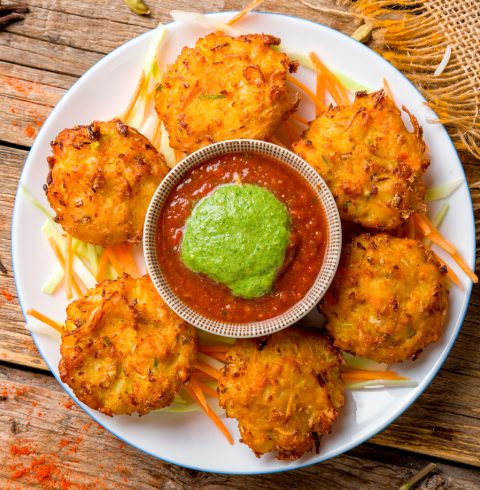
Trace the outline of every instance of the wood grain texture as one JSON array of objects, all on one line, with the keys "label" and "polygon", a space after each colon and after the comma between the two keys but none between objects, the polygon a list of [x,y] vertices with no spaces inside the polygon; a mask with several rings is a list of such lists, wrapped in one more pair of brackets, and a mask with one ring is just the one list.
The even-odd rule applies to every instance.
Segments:
[{"label": "wood grain texture", "polygon": [[18,301],[13,276],[11,256],[11,242],[10,233],[14,199],[21,170],[27,154],[26,151],[0,146],[0,171],[2,186],[2,191],[0,195],[0,289],[2,293],[0,297],[0,360],[12,362],[22,365],[44,369],[48,369],[40,357],[31,337],[24,327],[24,321]]},{"label": "wood grain texture", "polygon": [[[30,146],[43,121],[64,93],[82,74],[105,54],[132,37],[154,27],[159,21],[168,22],[171,8],[204,11],[239,9],[246,1],[203,0],[195,5],[185,0],[149,1],[152,17],[141,17],[131,13],[121,0],[64,0],[35,0],[27,2],[32,10],[25,21],[10,26],[0,36],[0,140],[8,144],[0,147],[0,174],[3,187],[0,198],[0,288],[7,296],[0,296],[0,360],[46,370],[24,325],[14,286],[10,250],[10,225],[14,198],[19,176],[28,152],[7,145]],[[457,341],[444,367],[429,388],[407,412],[373,441],[384,446],[398,447],[419,453],[480,466],[480,385],[478,380],[480,373],[480,288],[475,288],[467,318]],[[376,448],[371,455],[346,456],[322,465],[321,476],[311,469],[293,473],[306,489],[308,478],[317,477],[319,487],[335,480],[341,473],[347,488],[386,487],[389,480],[397,482],[396,475],[405,463],[395,463],[398,455],[395,451],[387,466],[377,462]],[[174,480],[185,471],[156,463],[147,457],[142,463],[141,488],[152,488],[157,478],[166,489],[194,485],[197,480],[203,485],[237,487],[222,477],[207,481],[204,476],[194,479]],[[351,34],[359,22],[342,14],[322,13],[311,10],[297,1],[269,0],[262,5],[262,9],[311,19]],[[290,477],[279,476],[278,480],[260,479],[239,479],[241,486],[264,488],[270,484],[287,486]],[[469,183],[480,182],[480,164],[471,157],[461,154]],[[61,426],[63,421],[52,406],[45,405],[45,415],[51,411],[52,422],[43,427],[41,416],[35,425],[41,435],[57,421]],[[313,2],[337,10],[343,9],[330,0],[317,0]],[[136,462],[138,453],[129,448],[124,457]],[[373,477],[362,471],[362,460],[372,471]],[[85,479],[87,463],[83,461],[84,468],[77,476]],[[475,191],[476,207],[480,207],[480,191]],[[84,452],[91,458],[95,451],[89,446]],[[61,390],[49,377],[53,392]],[[109,473],[107,478],[118,484],[122,483]],[[148,469],[153,463],[157,472],[150,473]],[[378,468],[378,474],[384,475],[383,486],[376,472]],[[415,469],[420,460],[413,458]],[[106,447],[116,450],[110,441]],[[349,481],[344,474],[353,476]]]},{"label": "wood grain texture", "polygon": [[[141,453],[123,443],[95,423],[77,405],[72,405],[68,397],[52,377],[0,366],[0,462],[0,487],[30,489],[34,484],[48,488],[64,488],[166,489],[194,488],[199,489],[290,489],[294,481],[296,489],[378,489],[397,488],[432,460],[398,452],[365,445],[324,463],[285,474],[261,475],[255,477],[208,474],[172,466]],[[439,470],[423,480],[420,488],[462,490],[478,489],[478,473],[474,470],[436,461]]]},{"label": "wood grain texture", "polygon": [[[468,314],[457,341],[445,365],[431,385],[415,404],[401,417],[373,440],[378,443],[386,446],[399,447],[420,453],[480,466],[479,444],[480,436],[480,287],[475,287]],[[24,326],[23,318],[15,296],[10,254],[10,222],[17,183],[27,152],[22,150],[0,146],[0,175],[5,175],[4,191],[0,198],[0,220],[2,233],[0,235],[0,258],[8,273],[0,275],[0,287],[15,297],[11,302],[0,296],[0,358],[21,365],[47,369]]]}]

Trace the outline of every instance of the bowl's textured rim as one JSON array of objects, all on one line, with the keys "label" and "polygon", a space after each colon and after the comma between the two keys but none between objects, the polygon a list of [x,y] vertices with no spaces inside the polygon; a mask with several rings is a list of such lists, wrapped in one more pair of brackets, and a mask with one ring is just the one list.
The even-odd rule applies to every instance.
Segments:
[{"label": "bowl's textured rim", "polygon": [[[283,329],[298,321],[315,307],[328,289],[337,269],[341,253],[342,237],[340,216],[333,196],[322,178],[310,165],[293,152],[272,143],[259,140],[239,139],[219,142],[202,148],[187,156],[172,169],[158,187],[148,207],[144,226],[143,241],[143,249],[148,272],[156,289],[170,308],[186,321],[196,327],[216,335],[239,338],[247,338],[267,335]],[[162,272],[157,256],[157,227],[163,205],[177,183],[191,169],[216,156],[240,152],[248,152],[258,154],[282,161],[298,172],[313,188],[320,200],[327,221],[328,239],[321,268],[313,285],[304,297],[287,311],[277,317],[252,323],[229,323],[210,319],[196,312],[182,302],[170,288]]]}]

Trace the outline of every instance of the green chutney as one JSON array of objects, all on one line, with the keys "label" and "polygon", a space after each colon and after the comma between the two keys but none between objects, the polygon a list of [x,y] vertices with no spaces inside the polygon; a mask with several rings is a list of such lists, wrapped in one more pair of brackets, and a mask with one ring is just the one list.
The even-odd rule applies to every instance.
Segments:
[{"label": "green chutney", "polygon": [[232,291],[233,295],[249,299],[260,297],[270,292],[278,272],[283,265],[290,235],[290,219],[286,206],[268,190],[262,187],[250,184],[229,184],[218,187],[198,202],[186,222],[180,254],[184,264],[192,271],[203,274],[217,282],[224,284]]}]

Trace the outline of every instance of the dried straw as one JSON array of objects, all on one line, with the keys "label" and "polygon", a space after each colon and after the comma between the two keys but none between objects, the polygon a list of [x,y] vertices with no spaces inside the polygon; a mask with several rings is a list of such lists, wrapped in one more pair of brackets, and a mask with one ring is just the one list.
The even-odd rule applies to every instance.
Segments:
[{"label": "dried straw", "polygon": [[[361,15],[373,28],[373,37],[376,42],[375,49],[402,72],[419,88],[438,117],[437,121],[446,125],[458,149],[464,149],[480,159],[480,0],[359,0],[351,3],[351,11],[357,15]],[[441,61],[448,45],[452,47],[452,55],[444,71],[438,76],[434,76],[435,70]]]}]

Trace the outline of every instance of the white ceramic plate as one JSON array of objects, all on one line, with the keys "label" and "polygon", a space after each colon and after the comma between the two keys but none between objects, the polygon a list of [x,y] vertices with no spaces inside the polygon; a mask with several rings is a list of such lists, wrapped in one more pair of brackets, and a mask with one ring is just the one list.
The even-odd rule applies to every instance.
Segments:
[{"label": "white ceramic plate", "polygon": [[[322,461],[342,453],[370,438],[397,418],[426,388],[444,361],[460,329],[469,301],[471,286],[461,271],[454,267],[466,287],[463,292],[456,288],[451,290],[449,319],[442,340],[429,347],[417,361],[398,365],[393,368],[418,382],[418,387],[347,393],[345,407],[331,434],[322,439],[320,454],[307,454],[298,461],[287,463],[277,461],[270,454],[257,459],[248,447],[240,443],[235,420],[229,419],[225,421],[237,441],[231,447],[204,414],[194,413],[180,415],[156,413],[141,417],[120,416],[109,418],[79,403],[91,417],[124,441],[154,456],[176,464],[205,471],[246,474],[264,473],[289,470]],[[432,163],[426,177],[428,185],[466,179],[460,162],[444,127],[426,123],[434,115],[424,104],[424,99],[402,74],[365,46],[338,32],[318,24],[289,16],[255,13],[245,18],[239,26],[243,32],[266,32],[279,36],[290,49],[301,52],[315,51],[332,68],[373,89],[381,88],[384,76],[388,80],[398,105],[404,104],[416,115],[425,131],[425,139],[430,149]],[[68,92],[53,111],[41,130],[29,154],[21,180],[37,199],[48,206],[42,188],[47,172],[46,158],[50,152],[49,143],[61,129],[97,119],[108,119],[120,113],[125,107],[135,86],[150,34],[146,33],[122,46],[104,58],[86,73]],[[60,321],[64,320],[66,303],[63,293],[47,297],[40,289],[54,265],[54,259],[40,229],[45,217],[19,192],[16,199],[12,232],[13,260],[18,293],[22,309],[37,308]],[[450,211],[441,230],[458,247],[469,265],[474,265],[475,238],[472,205],[465,181],[450,199]],[[203,28],[170,23],[161,63],[172,61],[184,45],[192,45],[198,37],[207,33]],[[37,348],[58,380],[59,345],[54,339],[41,335],[33,335]],[[313,75],[302,68],[299,75],[303,80],[313,84]],[[220,21],[232,17],[231,13],[215,14]],[[63,384],[66,391],[72,396],[69,388]]]}]

